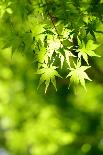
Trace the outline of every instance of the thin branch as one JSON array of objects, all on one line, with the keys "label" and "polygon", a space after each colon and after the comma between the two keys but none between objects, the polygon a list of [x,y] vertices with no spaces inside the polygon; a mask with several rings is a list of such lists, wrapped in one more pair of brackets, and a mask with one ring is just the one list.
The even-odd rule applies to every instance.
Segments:
[{"label": "thin branch", "polygon": [[47,0],[45,0],[47,8],[48,15],[50,19],[55,30],[57,34],[58,38],[59,39],[62,46],[63,46],[63,44],[60,37],[59,33],[56,27],[52,17],[50,13],[48,8],[48,4]]}]

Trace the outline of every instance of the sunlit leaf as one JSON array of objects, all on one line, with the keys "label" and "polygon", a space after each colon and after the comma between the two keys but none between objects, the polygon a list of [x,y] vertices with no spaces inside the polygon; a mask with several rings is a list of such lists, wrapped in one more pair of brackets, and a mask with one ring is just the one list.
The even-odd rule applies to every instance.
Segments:
[{"label": "sunlit leaf", "polygon": [[41,75],[38,87],[39,88],[42,83],[45,82],[46,87],[45,88],[45,94],[46,92],[48,87],[50,83],[51,82],[54,86],[57,91],[56,84],[55,76],[60,77],[61,77],[56,70],[57,67],[50,65],[50,67],[46,65],[43,65],[43,68],[39,69],[38,68],[37,74],[41,74]]},{"label": "sunlit leaf", "polygon": [[88,65],[88,56],[89,56],[93,57],[91,56],[101,57],[94,52],[97,47],[98,49],[99,45],[93,43],[93,40],[89,40],[85,46],[85,44],[83,41],[82,44],[79,40],[79,49],[77,51],[79,52],[78,55],[79,58],[83,57],[83,58],[87,63]]},{"label": "sunlit leaf", "polygon": [[80,83],[84,88],[86,90],[85,84],[85,80],[87,80],[91,81],[91,80],[88,76],[85,71],[86,70],[91,67],[89,66],[80,66],[79,64],[79,67],[77,63],[77,66],[75,63],[75,68],[70,68],[71,71],[70,72],[67,76],[68,77],[70,77],[70,82],[75,84],[78,85]]}]

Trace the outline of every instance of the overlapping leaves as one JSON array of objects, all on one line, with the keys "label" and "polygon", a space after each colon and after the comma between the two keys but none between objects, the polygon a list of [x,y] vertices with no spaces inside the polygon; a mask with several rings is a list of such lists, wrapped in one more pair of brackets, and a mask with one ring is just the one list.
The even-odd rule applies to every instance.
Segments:
[{"label": "overlapping leaves", "polygon": [[[61,67],[58,70],[62,72],[65,67],[65,71],[69,67],[70,71],[66,77],[70,77],[71,83],[80,84],[85,88],[85,80],[91,80],[86,73],[85,70],[89,68],[88,58],[93,56],[100,57],[96,54],[96,50],[99,46],[96,40],[96,36],[98,23],[102,23],[102,17],[98,11],[102,8],[103,4],[102,0],[96,4],[96,11],[92,9],[95,7],[95,2],[91,7],[91,1],[86,2],[85,0],[79,1],[70,0],[64,1],[55,0],[53,1],[49,0],[45,0],[41,1],[37,0],[33,1],[25,0],[20,1],[16,0],[15,1],[11,0],[2,0],[0,3],[0,40],[2,40],[2,48],[11,48],[12,52],[13,53],[17,51],[31,54],[30,53],[33,51],[34,57],[37,67],[37,74],[41,75],[39,84],[38,88],[44,81],[46,86],[45,89],[45,94],[51,81],[54,86],[56,90],[56,81],[55,77],[61,77],[57,71],[57,67]],[[80,62],[78,63],[73,66],[73,62]],[[86,61],[81,61],[84,59]],[[87,64],[87,66],[83,64]]]}]

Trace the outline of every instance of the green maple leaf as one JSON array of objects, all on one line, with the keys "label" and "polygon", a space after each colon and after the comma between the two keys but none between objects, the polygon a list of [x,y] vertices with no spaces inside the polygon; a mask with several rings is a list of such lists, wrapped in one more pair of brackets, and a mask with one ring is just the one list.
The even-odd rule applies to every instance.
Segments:
[{"label": "green maple leaf", "polygon": [[87,63],[88,65],[88,56],[89,56],[93,57],[91,56],[101,57],[94,52],[94,51],[99,45],[93,43],[93,40],[89,40],[85,46],[85,43],[84,42],[80,43],[82,42],[79,42],[79,49],[77,51],[79,52],[78,55],[79,58],[83,57],[83,58]]},{"label": "green maple leaf", "polygon": [[89,66],[81,66],[80,63],[78,63],[76,64],[78,65],[74,64],[75,68],[70,68],[71,71],[70,72],[67,76],[68,77],[70,77],[70,82],[75,84],[78,85],[80,83],[84,88],[86,91],[85,83],[85,79],[91,81],[91,80],[88,76],[85,71],[86,70],[91,67]]},{"label": "green maple leaf", "polygon": [[45,82],[46,87],[45,88],[45,94],[50,83],[51,82],[54,86],[57,91],[56,84],[55,76],[60,77],[61,77],[56,70],[57,67],[55,66],[51,66],[53,65],[48,66],[45,64],[44,63],[43,68],[39,69],[38,68],[37,74],[41,74],[41,75],[38,87],[39,88],[42,83]]}]

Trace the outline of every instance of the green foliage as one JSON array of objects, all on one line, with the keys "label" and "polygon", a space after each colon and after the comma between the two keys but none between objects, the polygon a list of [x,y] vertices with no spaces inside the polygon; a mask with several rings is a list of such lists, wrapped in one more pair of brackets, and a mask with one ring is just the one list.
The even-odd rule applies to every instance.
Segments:
[{"label": "green foliage", "polygon": [[90,66],[80,66],[80,65],[79,61],[76,66],[76,64],[74,64],[75,68],[70,68],[71,72],[66,76],[69,77],[70,75],[71,78],[70,79],[71,83],[73,83],[77,85],[80,83],[78,82],[80,82],[82,86],[86,89],[85,84],[85,79],[86,79],[90,81],[91,81],[91,80],[85,72],[86,69],[90,68]]},{"label": "green foliage", "polygon": [[[70,155],[103,155],[103,58],[103,0],[0,0],[0,155]],[[78,88],[75,96],[73,87]],[[83,88],[88,90],[87,92],[83,91]],[[54,88],[59,90],[56,93]],[[37,86],[39,89],[39,94],[37,91]],[[71,86],[68,91],[68,85]],[[89,82],[92,78],[93,82]],[[12,54],[12,60],[11,57],[11,52]],[[46,94],[44,95],[44,90]],[[85,87],[86,80],[87,82]]]},{"label": "green foliage", "polygon": [[[10,47],[12,51],[12,54],[17,51],[30,54],[34,53],[34,62],[37,67],[37,72],[44,71],[44,66],[49,66],[53,65],[55,68],[59,67],[58,72],[56,71],[55,75],[60,75],[63,71],[64,67],[66,71],[67,66],[72,67],[73,62],[77,61],[81,61],[81,67],[84,63],[83,58],[87,64],[84,65],[89,65],[88,57],[97,56],[99,54],[95,54],[96,48],[100,46],[100,44],[96,36],[98,33],[103,33],[98,30],[99,25],[103,25],[102,22],[103,13],[102,11],[103,1],[97,1],[95,2],[91,0],[88,1],[84,0],[67,0],[63,1],[55,0],[24,0],[20,1],[16,0],[0,0],[0,39],[2,42],[2,48],[6,48]],[[49,83],[48,75],[50,72],[50,78],[53,71],[53,67],[49,67],[48,73],[41,75],[40,82],[41,84],[44,80],[46,82],[46,86],[45,91],[46,92],[50,82]],[[56,89],[55,82],[52,82]],[[84,86],[83,81],[82,85]],[[76,75],[75,81],[77,77]],[[67,76],[63,77],[64,78]]]}]

